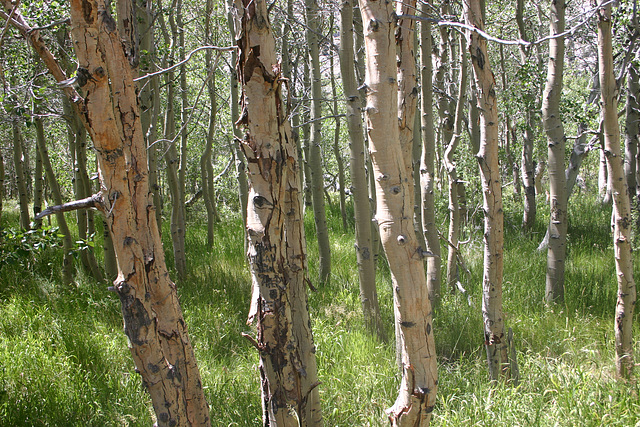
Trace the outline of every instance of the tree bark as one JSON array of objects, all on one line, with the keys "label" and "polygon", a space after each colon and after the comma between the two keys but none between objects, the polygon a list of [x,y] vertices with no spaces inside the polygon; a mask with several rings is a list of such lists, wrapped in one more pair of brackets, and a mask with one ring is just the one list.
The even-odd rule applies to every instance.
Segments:
[{"label": "tree bark", "polygon": [[319,252],[319,283],[326,283],[330,280],[331,266],[331,249],[329,239],[325,207],[321,146],[322,140],[322,85],[322,76],[320,68],[318,22],[321,18],[318,7],[317,0],[305,0],[307,29],[306,36],[309,49],[309,57],[311,69],[311,92],[312,96],[311,103],[311,126],[308,163],[311,175],[311,190],[312,202]]},{"label": "tree bark", "polygon": [[640,94],[640,73],[637,65],[633,61],[629,64],[627,82],[626,112],[625,125],[625,152],[624,169],[629,195],[631,206],[635,205],[636,189],[638,181],[637,172],[638,141],[640,118],[640,103],[638,97]]},{"label": "tree bark", "polygon": [[626,379],[632,379],[634,366],[633,347],[633,314],[636,301],[636,288],[633,276],[633,263],[631,243],[631,226],[632,222],[628,188],[624,173],[624,160],[620,146],[620,133],[617,115],[617,104],[618,90],[614,74],[611,26],[611,3],[600,8],[598,15],[598,49],[601,98],[604,132],[604,150],[607,160],[608,175],[612,185],[613,209],[613,237],[618,289],[615,318],[616,369],[619,376]]},{"label": "tree bark", "polygon": [[[478,107],[480,114],[480,148],[476,156],[479,164],[483,192],[484,226],[484,262],[482,307],[484,326],[484,335],[489,371],[491,380],[497,380],[503,375],[508,376],[509,363],[502,306],[503,258],[504,235],[503,230],[503,211],[501,181],[498,154],[498,139],[499,129],[495,81],[491,68],[487,48],[487,41],[475,31],[467,30],[468,46],[473,66],[478,98]],[[470,26],[484,31],[483,13],[479,0],[472,0],[464,5],[465,22]]]},{"label": "tree bark", "polygon": [[434,340],[432,326],[432,314],[423,262],[424,251],[418,245],[413,228],[413,198],[409,196],[409,187],[412,183],[412,177],[407,175],[399,139],[398,115],[396,99],[398,93],[396,55],[394,40],[395,14],[391,4],[376,1],[360,0],[360,9],[363,22],[367,23],[364,34],[367,59],[365,86],[367,90],[366,120],[370,151],[376,180],[377,206],[376,218],[379,225],[381,238],[391,272],[396,313],[400,327],[400,339],[402,351],[402,379],[398,396],[394,405],[388,411],[392,426],[425,426],[429,424],[435,401],[437,382],[437,371]]},{"label": "tree bark", "polygon": [[360,292],[360,297],[366,325],[369,330],[377,334],[379,339],[386,340],[386,334],[381,319],[375,280],[375,267],[372,247],[371,228],[371,215],[368,194],[368,184],[365,172],[365,148],[360,105],[362,104],[357,87],[354,58],[353,0],[344,0],[341,5],[340,65],[344,94],[346,101],[346,116],[350,142],[350,167],[355,220],[355,245],[358,268]]},{"label": "tree bark", "polygon": [[455,152],[462,134],[462,120],[466,103],[467,81],[467,63],[464,38],[460,36],[460,55],[459,90],[454,121],[454,127],[452,137],[446,149],[444,159],[449,181],[448,191],[449,195],[449,220],[447,272],[447,283],[451,291],[455,292],[459,278],[457,268],[458,248],[461,220],[461,213],[459,208],[458,191],[458,173],[455,161]]},{"label": "tree bark", "polygon": [[150,395],[156,413],[158,425],[209,425],[209,413],[193,351],[179,304],[175,286],[169,278],[156,221],[149,187],[146,151],[133,76],[116,28],[116,24],[103,0],[71,0],[72,35],[79,64],[91,76],[84,88],[86,94],[82,103],[82,112],[97,153],[104,205],[103,210],[107,217],[107,224],[113,238],[118,264],[118,277],[114,284],[121,301],[126,333],[136,366]]},{"label": "tree bark", "polygon": [[548,152],[550,218],[549,226],[550,238],[548,251],[545,298],[548,303],[564,303],[564,278],[566,251],[567,223],[567,209],[566,180],[564,163],[566,139],[560,113],[560,102],[562,93],[564,60],[564,37],[559,35],[564,31],[565,15],[565,0],[553,0],[551,6],[550,34],[555,37],[549,41],[549,56],[547,78],[543,99],[542,112],[544,127],[547,138]]},{"label": "tree bark", "polygon": [[[426,249],[434,255],[427,258],[427,286],[430,299],[433,305],[437,305],[440,298],[441,278],[441,263],[440,259],[441,251],[439,238],[435,220],[435,204],[434,189],[435,171],[434,167],[435,147],[435,133],[433,117],[433,79],[431,25],[429,21],[421,21],[421,55],[422,65],[421,78],[422,82],[421,103],[421,122],[423,147],[420,168],[420,175],[422,202],[422,223],[426,244]],[[429,1],[421,3],[421,14],[425,17],[431,13]]]},{"label": "tree bark", "polygon": [[238,73],[243,89],[241,124],[245,125],[246,133],[240,145],[248,161],[250,188],[247,221],[253,292],[249,321],[257,324],[257,339],[251,339],[259,352],[264,426],[322,425],[315,353],[307,304],[306,283],[306,249],[300,190],[298,155],[285,114],[281,91],[281,76],[275,52],[275,39],[271,29],[265,0],[235,0],[234,5],[236,43],[239,48]]}]

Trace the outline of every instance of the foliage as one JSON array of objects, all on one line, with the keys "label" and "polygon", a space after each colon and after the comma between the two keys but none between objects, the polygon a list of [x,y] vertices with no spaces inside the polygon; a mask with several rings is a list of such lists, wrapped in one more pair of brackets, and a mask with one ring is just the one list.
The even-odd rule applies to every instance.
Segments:
[{"label": "foliage", "polygon": [[38,229],[25,230],[11,229],[6,229],[0,230],[0,271],[3,265],[8,265],[17,264],[29,269],[43,252],[56,247],[61,248],[63,236],[59,231],[57,227],[49,226],[43,226]]},{"label": "foliage", "polygon": [[[469,296],[445,294],[434,318],[440,377],[434,423],[438,425],[635,425],[640,419],[637,384],[617,382],[613,376],[613,332],[611,328],[616,289],[612,245],[608,227],[609,207],[598,207],[592,193],[580,193],[570,203],[569,255],[567,261],[567,305],[551,311],[544,306],[544,269],[546,254],[535,251],[545,229],[545,213],[540,217],[533,234],[525,236],[520,228],[519,205],[508,201],[505,206],[505,313],[516,337],[521,376],[520,385],[492,384],[487,381],[481,323],[482,228],[468,227],[468,243],[463,246],[463,256],[470,273],[461,275]],[[59,274],[15,274],[15,270],[1,269],[0,280],[0,425],[149,425],[153,422],[149,402],[126,348],[118,297],[80,273],[73,288],[60,287]],[[206,249],[206,225],[200,217],[194,217],[187,236],[191,277],[178,284],[182,307],[196,350],[214,425],[257,426],[261,415],[256,351],[240,332],[252,333],[246,322],[250,292],[250,279],[242,248],[242,233],[237,212],[224,211],[225,221],[216,228],[215,248]],[[324,417],[328,426],[386,426],[385,410],[393,403],[399,379],[393,342],[382,343],[366,333],[360,306],[352,231],[344,234],[336,205],[327,213],[336,264],[331,283],[312,292],[309,299],[318,359]],[[390,336],[393,328],[392,298],[389,271],[381,257],[378,272],[382,315]],[[311,278],[317,273],[317,254],[312,217],[307,214],[306,223]],[[169,244],[168,227],[162,235]],[[446,218],[446,207],[438,216]]]}]

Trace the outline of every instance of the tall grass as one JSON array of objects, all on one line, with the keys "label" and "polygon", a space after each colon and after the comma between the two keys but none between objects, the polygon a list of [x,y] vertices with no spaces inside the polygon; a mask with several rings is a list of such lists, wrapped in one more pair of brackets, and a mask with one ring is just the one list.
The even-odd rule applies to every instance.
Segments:
[{"label": "tall grass", "polygon": [[[546,254],[535,250],[545,231],[544,206],[539,206],[541,217],[533,233],[522,233],[518,204],[506,206],[505,235],[504,309],[507,326],[514,329],[521,377],[520,384],[489,383],[482,340],[481,293],[482,261],[481,218],[473,218],[464,231],[470,240],[461,251],[468,271],[460,274],[468,295],[445,293],[434,320],[439,366],[439,391],[433,420],[435,425],[571,426],[634,425],[640,422],[640,404],[637,381],[621,382],[615,380],[613,362],[613,318],[616,290],[613,250],[609,230],[610,208],[598,206],[592,198],[581,196],[572,200],[570,209],[569,248],[566,266],[566,305],[550,308],[544,305]],[[80,271],[72,287],[62,286],[60,250],[48,250],[29,269],[14,265],[0,266],[0,426],[150,426],[154,416],[127,349],[117,295],[107,291],[108,283],[97,283]],[[253,331],[246,323],[250,293],[250,275],[243,255],[242,226],[237,216],[227,212],[224,223],[217,225],[214,248],[207,248],[205,226],[197,212],[192,212],[187,237],[189,279],[177,284],[182,306],[196,350],[214,426],[259,426],[261,409],[256,350],[240,334]],[[332,280],[309,295],[318,360],[324,418],[327,426],[386,426],[385,410],[393,404],[399,381],[394,342],[380,342],[366,332],[360,306],[352,230],[343,232],[337,208],[329,212],[333,267]],[[393,335],[393,315],[389,273],[382,257],[378,269],[379,297],[388,334]],[[307,215],[308,258],[312,282],[317,278],[317,253],[312,218]],[[4,213],[4,225],[16,226],[16,213]],[[171,266],[169,232],[163,234],[168,260]]]}]

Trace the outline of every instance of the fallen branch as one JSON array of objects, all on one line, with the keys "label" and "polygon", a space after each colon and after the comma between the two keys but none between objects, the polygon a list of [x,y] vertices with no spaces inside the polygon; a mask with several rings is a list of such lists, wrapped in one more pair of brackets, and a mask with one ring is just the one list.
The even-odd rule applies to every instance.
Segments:
[{"label": "fallen branch", "polygon": [[72,201],[61,205],[49,206],[34,217],[35,220],[39,220],[45,217],[53,214],[79,210],[81,209],[96,208],[102,212],[106,211],[103,198],[101,193],[97,193],[84,199]]}]

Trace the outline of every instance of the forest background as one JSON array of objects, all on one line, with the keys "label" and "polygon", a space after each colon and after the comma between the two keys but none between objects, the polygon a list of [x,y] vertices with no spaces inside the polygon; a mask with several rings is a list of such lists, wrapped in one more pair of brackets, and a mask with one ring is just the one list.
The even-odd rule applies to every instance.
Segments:
[{"label": "forest background", "polygon": [[[613,197],[601,140],[596,9],[585,1],[567,4],[566,58],[560,112],[567,138],[560,171],[577,181],[568,203],[567,251],[562,298],[549,297],[546,248],[539,248],[550,222],[549,204],[548,149],[541,113],[550,40],[529,45],[489,40],[489,60],[495,73],[500,139],[500,171],[504,201],[504,319],[513,332],[517,364],[509,380],[489,381],[483,333],[483,201],[475,147],[479,121],[474,119],[472,90],[458,121],[456,112],[462,65],[459,42],[465,21],[461,3],[420,4],[429,20],[416,19],[421,32],[431,23],[433,85],[420,84],[419,89],[432,88],[435,128],[433,207],[441,257],[433,257],[442,268],[442,281],[433,321],[439,377],[433,422],[439,425],[634,425],[639,421],[638,388],[634,376],[622,381],[616,373],[614,319],[618,288],[611,231]],[[98,189],[95,151],[60,90],[67,86],[85,86],[69,40],[68,4],[52,1],[21,1],[19,11],[42,36],[72,80],[61,85],[52,80],[19,31],[7,24],[2,33],[2,116],[0,123],[2,196],[0,258],[0,425],[149,425],[157,418],[127,350],[118,295],[110,283],[116,270],[102,216],[92,211],[67,212],[64,226],[60,216],[33,221],[42,208],[89,197]],[[257,425],[262,416],[257,353],[251,341],[241,335],[256,333],[247,323],[252,292],[243,221],[243,154],[238,145],[237,85],[227,4],[175,0],[171,3],[136,2],[141,33],[138,60],[140,105],[146,116],[152,186],[168,265],[195,350],[213,425]],[[309,4],[277,1],[270,5],[270,15],[287,82],[284,92],[294,135],[300,136],[309,276],[314,289],[309,295],[323,417],[327,425],[383,425],[401,377],[395,358],[392,278],[373,229],[380,325],[363,315],[358,264],[354,247],[354,197],[361,191],[374,198],[375,192],[353,186],[346,90],[340,77],[340,12],[352,4],[323,2],[308,26]],[[637,26],[635,2],[617,2],[613,9],[614,60],[620,106],[618,116],[626,141],[624,148],[635,248],[638,229],[636,187],[638,119]],[[501,41],[540,40],[548,36],[551,13],[544,4],[517,2],[521,6],[486,3],[485,32]],[[313,61],[308,49],[315,34],[321,75],[319,97],[313,91]],[[422,137],[416,131],[413,164],[417,190],[420,186]],[[535,171],[535,214],[524,213]],[[356,67],[365,65],[356,18]],[[458,235],[451,238],[452,211],[460,212]],[[325,200],[326,230],[319,221],[318,199]],[[424,65],[424,53],[416,46],[417,62]],[[418,238],[422,235],[421,219],[415,219]],[[519,27],[518,10],[523,13],[524,33]],[[361,89],[364,72],[355,68]],[[321,186],[312,185],[313,167]],[[460,135],[457,150],[451,136]],[[312,100],[323,110],[314,112]]]}]

